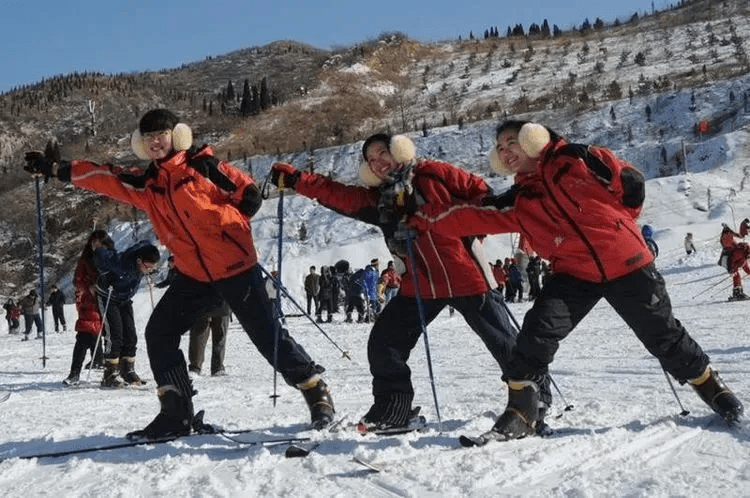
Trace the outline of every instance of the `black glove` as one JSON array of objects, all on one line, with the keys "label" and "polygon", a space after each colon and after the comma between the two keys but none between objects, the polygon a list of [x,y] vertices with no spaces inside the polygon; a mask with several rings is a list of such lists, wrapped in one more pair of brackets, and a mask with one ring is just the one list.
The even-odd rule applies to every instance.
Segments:
[{"label": "black glove", "polygon": [[278,162],[272,165],[271,170],[271,182],[277,187],[294,189],[297,182],[301,174],[298,170],[288,163]]},{"label": "black glove", "polygon": [[57,168],[58,164],[46,158],[44,153],[37,151],[30,151],[25,154],[26,167],[24,165],[24,170],[35,176],[44,176],[45,181],[52,177],[57,176]]}]

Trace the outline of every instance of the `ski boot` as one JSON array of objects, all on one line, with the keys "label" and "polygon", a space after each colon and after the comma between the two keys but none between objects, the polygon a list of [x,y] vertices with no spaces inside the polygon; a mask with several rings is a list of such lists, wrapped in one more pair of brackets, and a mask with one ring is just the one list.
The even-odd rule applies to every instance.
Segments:
[{"label": "ski boot", "polygon": [[700,377],[689,381],[691,385],[705,403],[713,410],[717,413],[730,425],[732,425],[739,421],[740,416],[743,412],[743,405],[733,393],[726,385],[717,372],[709,366]]},{"label": "ski boot", "polygon": [[126,437],[131,440],[154,440],[184,436],[191,433],[193,421],[193,406],[191,398],[184,395],[174,385],[166,385],[158,388],[157,393],[161,407],[159,414],[144,429],[128,433]]},{"label": "ski boot", "polygon": [[540,390],[536,382],[525,380],[508,382],[508,404],[504,412],[498,419],[490,431],[482,435],[484,439],[503,441],[522,438],[537,433],[537,427],[539,420]]},{"label": "ski boot", "polygon": [[326,384],[317,374],[296,386],[301,390],[309,407],[311,415],[312,427],[316,430],[320,430],[333,421],[335,411],[331,395],[330,390]]},{"label": "ski boot", "polygon": [[74,386],[79,384],[80,374],[80,370],[78,370],[72,369],[69,374],[67,378],[62,381],[62,383],[66,386]]},{"label": "ski boot", "polygon": [[411,408],[411,404],[413,399],[413,393],[401,392],[395,392],[384,395],[376,395],[374,404],[359,422],[358,429],[359,433],[380,432],[393,432],[401,430],[405,432],[409,431],[411,416],[418,417],[418,410],[415,414]]},{"label": "ski boot", "polygon": [[316,322],[317,323],[324,323],[324,322],[321,315],[317,315]]},{"label": "ski boot", "polygon": [[120,375],[125,383],[129,385],[142,385],[147,384],[137,374],[134,369],[135,357],[121,357],[119,363],[120,371]]},{"label": "ski boot", "polygon": [[737,286],[735,287],[734,287],[732,296],[728,299],[731,301],[745,300],[750,299],[750,297],[745,294],[743,290],[742,286]]},{"label": "ski boot", "polygon": [[101,388],[117,388],[122,387],[123,383],[118,377],[120,371],[119,358],[109,358],[105,360],[105,366],[101,383]]},{"label": "ski boot", "polygon": [[351,314],[352,313],[347,313],[344,322],[347,323],[352,323],[353,321]]}]

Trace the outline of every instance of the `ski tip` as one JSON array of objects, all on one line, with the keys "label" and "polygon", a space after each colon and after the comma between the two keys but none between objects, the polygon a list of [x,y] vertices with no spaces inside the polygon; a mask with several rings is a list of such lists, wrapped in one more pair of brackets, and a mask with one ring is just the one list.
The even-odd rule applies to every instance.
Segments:
[{"label": "ski tip", "polygon": [[466,448],[475,447],[480,447],[486,445],[488,441],[487,439],[481,436],[474,437],[472,436],[461,435],[459,438],[459,442],[461,446]]},{"label": "ski tip", "polygon": [[295,444],[290,444],[287,448],[285,452],[285,458],[300,458],[308,456],[311,450],[307,449]]}]

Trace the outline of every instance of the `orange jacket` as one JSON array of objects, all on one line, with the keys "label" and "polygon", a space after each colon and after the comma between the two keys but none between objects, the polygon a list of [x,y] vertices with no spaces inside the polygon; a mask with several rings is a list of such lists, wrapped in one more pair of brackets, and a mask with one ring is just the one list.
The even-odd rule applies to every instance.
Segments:
[{"label": "orange jacket", "polygon": [[[218,162],[218,171],[237,188],[223,189],[188,164],[188,151],[177,151],[162,160],[153,162],[145,172],[136,175],[111,165],[100,165],[82,160],[75,160],[70,163],[71,181],[78,187],[97,192],[130,205],[147,213],[157,236],[173,255],[175,267],[186,276],[202,282],[210,282],[227,278],[248,270],[256,264],[257,256],[253,241],[249,219],[239,208],[246,188],[254,184],[251,177],[223,161]],[[213,157],[213,150],[208,146],[193,154],[190,159]]]}]

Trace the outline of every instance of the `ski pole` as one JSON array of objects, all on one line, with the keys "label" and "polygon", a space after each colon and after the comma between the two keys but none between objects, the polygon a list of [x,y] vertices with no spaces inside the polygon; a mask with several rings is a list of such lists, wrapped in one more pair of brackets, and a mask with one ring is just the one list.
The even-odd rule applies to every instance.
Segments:
[{"label": "ski pole", "polygon": [[411,261],[411,270],[415,291],[415,295],[422,334],[424,340],[426,356],[431,387],[438,421],[439,432],[442,432],[442,424],[436,387],[427,332],[423,307],[419,289],[418,279],[416,271],[416,262],[413,248],[412,233],[407,230],[407,249],[409,258]]},{"label": "ski pole", "polygon": [[102,315],[102,321],[94,348],[94,349],[91,355],[91,360],[89,364],[89,368],[87,374],[87,383],[90,379],[91,371],[93,367],[96,355],[103,332],[107,312],[110,301],[112,291],[112,287],[109,287],[106,301]]},{"label": "ski pole", "polygon": [[274,372],[273,381],[273,394],[272,396],[274,408],[279,395],[277,393],[278,359],[278,352],[280,337],[280,329],[282,324],[281,292],[279,283],[281,282],[282,274],[283,235],[283,210],[284,188],[284,179],[283,175],[279,175],[278,185],[279,193],[279,197],[277,207],[277,214],[279,226],[278,239],[278,257],[277,270],[278,282],[276,286],[276,302],[277,326],[275,330],[274,340],[273,361]]},{"label": "ski pole", "polygon": [[721,292],[725,292],[730,289],[733,288],[733,282],[730,282],[730,283],[723,286],[718,289],[710,294],[709,297],[713,297],[720,293]]},{"label": "ski pole", "polygon": [[351,357],[349,356],[349,352],[342,349],[324,330],[305,310],[291,295],[287,289],[281,284],[281,282],[274,277],[262,266],[259,263],[258,266],[265,275],[273,281],[277,289],[280,289],[284,295],[300,312],[303,316],[307,317],[310,321],[321,333],[331,343],[342,353],[342,357],[348,358],[351,362]]},{"label": "ski pole", "polygon": [[[571,411],[574,407],[573,405],[568,403],[565,398],[558,386],[550,374],[548,372],[547,377],[554,388],[560,397],[562,401],[565,406],[563,411]],[[502,304],[517,330],[520,334],[521,329],[520,325],[503,299],[501,299]]]},{"label": "ski pole", "polygon": [[693,296],[692,299],[694,299],[712,289],[718,285],[724,282],[724,280],[722,279],[715,283],[707,287],[707,288]]},{"label": "ski pole", "polygon": [[40,186],[40,179],[37,175],[35,182],[36,199],[37,217],[38,244],[39,260],[40,297],[42,300],[41,313],[42,335],[42,341],[43,351],[42,356],[43,368],[46,368],[46,337],[45,316],[44,297],[45,293],[44,274],[43,233],[43,225],[41,205]]},{"label": "ski pole", "polygon": [[664,367],[661,367],[664,373],[668,383],[677,402],[681,410],[680,415],[685,416],[689,415],[690,412],[684,408],[679,397],[677,392],[673,384],[672,380]]}]

